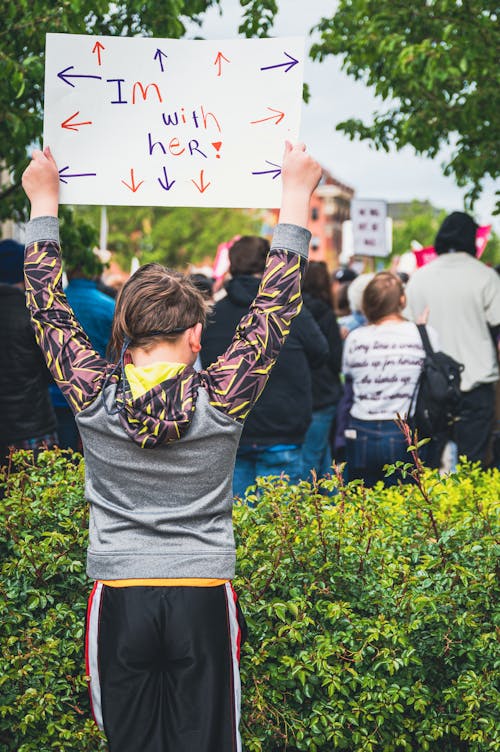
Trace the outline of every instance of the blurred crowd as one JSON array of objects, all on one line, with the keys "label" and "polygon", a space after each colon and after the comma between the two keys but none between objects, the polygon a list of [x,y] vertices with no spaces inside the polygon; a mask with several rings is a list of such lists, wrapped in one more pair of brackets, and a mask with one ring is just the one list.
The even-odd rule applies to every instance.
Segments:
[{"label": "blurred crowd", "polygon": [[[461,455],[486,467],[500,467],[500,410],[499,381],[500,324],[500,274],[477,259],[475,240],[477,225],[469,215],[456,211],[445,219],[435,239],[436,259],[408,275],[387,270],[360,273],[349,266],[330,271],[324,261],[310,261],[303,284],[303,304],[263,392],[244,425],[236,460],[233,491],[240,498],[259,476],[286,475],[292,483],[332,473],[332,463],[343,464],[346,479],[362,478],[368,486],[380,480],[395,482],[395,476],[385,477],[384,465],[408,460],[407,441],[395,419],[411,416],[425,352],[416,323],[425,323],[433,350],[446,352],[463,366],[456,419],[422,450],[427,465],[451,471]],[[82,451],[74,416],[49,374],[35,340],[26,306],[23,273],[23,246],[11,239],[0,241],[0,317],[3,342],[0,357],[0,464],[6,464],[11,449],[34,449],[57,446]],[[212,303],[212,311],[204,333],[197,368],[205,368],[228,348],[240,318],[245,315],[258,290],[269,247],[268,240],[253,235],[234,238],[228,252],[229,271],[224,278],[213,278],[209,270],[193,271],[190,279]],[[64,283],[67,299],[95,350],[105,358],[119,284],[107,285],[103,275],[106,259],[90,250],[85,264],[66,266]]]}]

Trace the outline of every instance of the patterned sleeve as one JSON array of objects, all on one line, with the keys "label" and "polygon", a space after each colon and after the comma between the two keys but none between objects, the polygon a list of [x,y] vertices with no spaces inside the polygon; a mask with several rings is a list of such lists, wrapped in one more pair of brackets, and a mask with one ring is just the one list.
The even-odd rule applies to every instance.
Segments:
[{"label": "patterned sleeve", "polygon": [[25,278],[27,305],[30,312],[37,342],[42,351],[51,374],[64,395],[74,413],[80,412],[96,398],[109,367],[107,362],[93,348],[67,301],[62,288],[62,269],[59,242],[58,220],[53,217],[41,217],[31,221],[27,227],[25,258]]},{"label": "patterned sleeve", "polygon": [[229,348],[201,374],[209,395],[210,404],[240,422],[244,421],[264,388],[284,342],[289,332],[291,323],[302,307],[301,282],[306,265],[310,233],[303,228],[284,224],[276,228],[258,293],[246,315],[241,319]]}]

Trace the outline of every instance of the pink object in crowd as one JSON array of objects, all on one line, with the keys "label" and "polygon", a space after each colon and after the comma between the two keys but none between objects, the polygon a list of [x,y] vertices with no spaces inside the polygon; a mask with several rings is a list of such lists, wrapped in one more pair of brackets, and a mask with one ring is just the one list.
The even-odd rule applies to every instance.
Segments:
[{"label": "pink object in crowd", "polygon": [[[476,233],[476,257],[479,259],[483,253],[489,238],[491,231],[492,225],[487,225],[485,226],[480,226]],[[430,246],[414,251],[417,263],[417,268],[420,268],[436,258],[437,255],[433,246]]]}]

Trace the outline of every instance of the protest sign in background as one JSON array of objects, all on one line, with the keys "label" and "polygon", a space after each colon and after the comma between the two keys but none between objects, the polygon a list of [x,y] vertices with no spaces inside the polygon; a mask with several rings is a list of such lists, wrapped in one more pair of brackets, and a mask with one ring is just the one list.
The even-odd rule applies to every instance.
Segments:
[{"label": "protest sign in background", "polygon": [[354,253],[358,255],[383,257],[387,256],[390,250],[386,229],[387,205],[384,200],[370,199],[352,199],[351,204],[351,212],[353,247]]},{"label": "protest sign in background", "polygon": [[304,38],[293,38],[209,41],[46,34],[44,145],[50,146],[60,169],[62,203],[79,204],[254,207],[273,208],[280,205],[280,168],[285,140],[298,141],[302,98]]}]

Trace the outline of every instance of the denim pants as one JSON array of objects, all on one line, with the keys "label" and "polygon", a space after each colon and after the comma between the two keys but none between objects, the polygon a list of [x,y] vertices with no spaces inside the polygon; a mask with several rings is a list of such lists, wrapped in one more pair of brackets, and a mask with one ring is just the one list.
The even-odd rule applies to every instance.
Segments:
[{"label": "denim pants", "polygon": [[383,468],[385,464],[392,464],[398,461],[409,462],[411,458],[407,451],[407,443],[401,431],[393,420],[365,421],[350,417],[349,426],[346,432],[346,452],[348,480],[363,479],[366,486],[373,486],[377,481],[382,480],[389,486],[397,483],[402,477],[397,473],[385,479],[385,472]]},{"label": "denim pants", "polygon": [[246,489],[255,483],[257,477],[276,476],[283,474],[288,476],[292,484],[299,482],[302,474],[302,446],[279,449],[272,447],[264,447],[246,448],[239,450],[236,459],[233,481],[233,495],[244,499]]},{"label": "denim pants", "polygon": [[314,411],[312,415],[312,420],[308,429],[303,446],[303,467],[305,480],[313,468],[318,478],[322,477],[331,472],[332,458],[330,443],[330,436],[332,424],[336,414],[337,405],[330,405],[330,406]]}]

